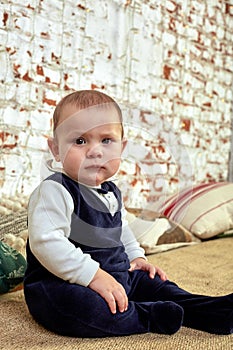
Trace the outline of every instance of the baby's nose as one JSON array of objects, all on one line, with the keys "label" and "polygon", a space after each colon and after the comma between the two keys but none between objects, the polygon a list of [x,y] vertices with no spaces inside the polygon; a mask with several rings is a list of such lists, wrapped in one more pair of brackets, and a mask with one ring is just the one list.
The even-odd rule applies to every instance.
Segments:
[{"label": "baby's nose", "polygon": [[102,157],[103,154],[101,145],[95,145],[91,147],[90,147],[87,152],[87,157],[90,158]]}]

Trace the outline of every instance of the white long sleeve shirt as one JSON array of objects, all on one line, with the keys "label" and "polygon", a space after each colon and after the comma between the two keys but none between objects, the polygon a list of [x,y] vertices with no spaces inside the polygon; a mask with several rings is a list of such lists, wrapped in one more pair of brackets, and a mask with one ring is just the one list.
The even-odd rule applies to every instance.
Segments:
[{"label": "white long sleeve shirt", "polygon": [[[68,240],[70,233],[71,218],[74,208],[73,200],[70,194],[64,186],[52,180],[44,181],[35,189],[30,198],[28,209],[28,220],[29,242],[31,251],[42,265],[49,271],[55,275],[71,283],[76,283],[84,286],[88,286],[99,268],[99,263],[91,258],[89,254],[83,253],[81,249],[76,247]],[[133,233],[127,224],[123,219],[122,234],[121,240],[125,248],[126,252],[130,261],[138,257],[145,257],[144,251],[136,240]],[[107,195],[101,195],[94,189],[89,189],[92,191],[105,203],[112,215],[118,210],[118,205],[116,200],[114,194],[109,192]],[[125,217],[124,211],[126,210],[122,209],[122,217]]]}]

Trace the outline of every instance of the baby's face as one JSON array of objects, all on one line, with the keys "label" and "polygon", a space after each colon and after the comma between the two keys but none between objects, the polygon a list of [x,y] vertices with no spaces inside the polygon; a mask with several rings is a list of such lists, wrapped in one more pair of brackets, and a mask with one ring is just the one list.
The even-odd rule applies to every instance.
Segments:
[{"label": "baby's face", "polygon": [[82,110],[78,111],[76,106],[68,105],[63,108],[62,113],[61,120],[56,130],[53,150],[56,159],[61,161],[65,172],[72,178],[84,184],[91,186],[97,186],[112,176],[118,171],[122,152],[125,146],[125,141],[122,140],[122,128],[117,111],[113,106],[95,106]]}]

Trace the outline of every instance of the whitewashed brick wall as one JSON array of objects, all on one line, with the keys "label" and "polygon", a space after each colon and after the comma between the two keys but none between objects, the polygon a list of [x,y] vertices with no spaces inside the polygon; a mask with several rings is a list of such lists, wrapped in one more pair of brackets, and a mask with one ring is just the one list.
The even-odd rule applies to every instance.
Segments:
[{"label": "whitewashed brick wall", "polygon": [[[1,192],[10,196],[20,193],[29,194],[39,182],[43,174],[42,159],[47,150],[46,139],[50,129],[52,113],[57,102],[61,97],[75,89],[98,89],[109,94],[117,100],[123,108],[129,144],[123,159],[122,169],[119,175],[119,183],[124,191],[127,205],[140,206],[155,200],[163,193],[170,193],[188,184],[199,182],[226,180],[228,175],[233,95],[233,1],[208,0],[124,0],[75,1],[71,0],[0,0],[0,119],[1,123],[0,138],[1,155],[0,164],[0,176]],[[129,190],[132,185],[135,191]]]}]

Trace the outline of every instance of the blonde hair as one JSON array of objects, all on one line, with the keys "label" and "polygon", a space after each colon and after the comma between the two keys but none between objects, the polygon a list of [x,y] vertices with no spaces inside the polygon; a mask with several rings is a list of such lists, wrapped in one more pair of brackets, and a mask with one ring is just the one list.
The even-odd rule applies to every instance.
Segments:
[{"label": "blonde hair", "polygon": [[81,91],[76,91],[64,97],[58,104],[55,109],[53,116],[53,133],[59,124],[60,116],[61,118],[62,111],[65,106],[70,105],[76,106],[78,110],[80,110],[97,105],[109,104],[111,107],[115,107],[119,116],[120,122],[122,126],[122,137],[123,135],[123,127],[122,114],[121,110],[119,106],[115,101],[115,100],[106,94],[103,93],[96,90],[79,90]]}]

